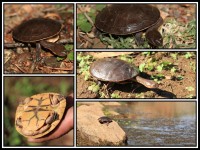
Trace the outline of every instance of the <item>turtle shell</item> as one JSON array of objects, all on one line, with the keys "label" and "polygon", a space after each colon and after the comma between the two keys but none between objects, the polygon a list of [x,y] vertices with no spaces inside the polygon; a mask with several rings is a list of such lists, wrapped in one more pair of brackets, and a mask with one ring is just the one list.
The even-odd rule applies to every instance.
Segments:
[{"label": "turtle shell", "polygon": [[97,16],[96,15],[95,25],[98,29],[102,31],[110,34],[121,35],[125,35],[135,33],[146,29],[156,24],[160,17],[160,12],[157,8],[152,6],[148,4],[114,4],[104,8],[102,11],[101,10]]},{"label": "turtle shell", "polygon": [[35,18],[24,22],[15,28],[14,27],[13,34],[13,38],[19,41],[24,42],[34,42],[49,38],[50,38],[56,35],[61,31],[62,27],[61,23],[60,23],[57,21],[51,19],[45,18]]},{"label": "turtle shell", "polygon": [[90,65],[90,69],[89,70],[91,75],[99,80],[113,82],[118,82],[127,80],[132,78],[138,75],[139,71],[138,68],[130,64],[125,61],[113,58],[103,58],[105,59],[101,59],[94,62]]},{"label": "turtle shell", "polygon": [[104,116],[103,116],[99,118],[98,117],[98,121],[102,124],[106,123],[107,124],[111,123],[112,121],[112,119],[108,117]]},{"label": "turtle shell", "polygon": [[21,134],[26,137],[37,138],[41,137],[47,134],[51,131],[59,124],[63,117],[63,115],[65,111],[66,105],[66,101],[65,97],[59,94],[55,93],[44,93],[40,94],[34,95],[23,100],[19,105],[16,110],[15,123],[16,130]]}]

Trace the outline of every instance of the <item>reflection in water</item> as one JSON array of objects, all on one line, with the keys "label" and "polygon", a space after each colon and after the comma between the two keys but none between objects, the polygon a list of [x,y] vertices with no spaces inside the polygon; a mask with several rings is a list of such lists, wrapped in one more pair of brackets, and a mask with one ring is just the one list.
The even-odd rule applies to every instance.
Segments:
[{"label": "reflection in water", "polygon": [[115,107],[116,111],[120,113],[123,117],[119,118],[118,122],[128,135],[128,145],[139,146],[160,146],[158,145],[167,146],[196,146],[196,117],[195,102],[127,102],[126,101],[127,105],[123,105],[119,107]]}]

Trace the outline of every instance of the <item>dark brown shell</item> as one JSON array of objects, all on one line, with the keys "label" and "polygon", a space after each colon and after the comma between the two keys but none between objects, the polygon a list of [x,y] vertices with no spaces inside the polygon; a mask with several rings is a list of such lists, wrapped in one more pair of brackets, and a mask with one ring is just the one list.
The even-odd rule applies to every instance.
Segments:
[{"label": "dark brown shell", "polygon": [[107,123],[111,123],[112,121],[112,119],[108,117],[104,116],[103,116],[99,118],[98,117],[98,121],[102,124]]},{"label": "dark brown shell", "polygon": [[110,34],[121,35],[125,35],[141,31],[146,29],[156,24],[160,17],[160,12],[157,8],[147,4],[115,4],[106,7],[96,16],[95,25],[98,29],[102,31]]},{"label": "dark brown shell", "polygon": [[36,18],[29,20],[25,22],[24,22],[18,26],[13,30],[13,38],[19,41],[24,42],[34,42],[38,41],[52,37],[56,35],[61,31],[62,25],[57,21],[51,19],[45,18]]},{"label": "dark brown shell", "polygon": [[117,59],[113,58],[106,58],[98,60],[91,64],[90,69],[89,68],[90,73],[93,77],[98,79],[102,81],[117,82],[124,81],[132,78],[138,75],[139,71],[136,67],[122,60]]}]

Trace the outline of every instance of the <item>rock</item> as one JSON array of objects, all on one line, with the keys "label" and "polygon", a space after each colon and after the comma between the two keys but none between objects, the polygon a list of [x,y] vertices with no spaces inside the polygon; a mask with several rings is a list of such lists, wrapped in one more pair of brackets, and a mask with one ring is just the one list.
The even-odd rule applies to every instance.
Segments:
[{"label": "rock", "polygon": [[120,106],[122,105],[118,102],[102,102],[103,105],[108,106]]},{"label": "rock", "polygon": [[99,102],[78,102],[78,104],[83,105],[87,105],[88,106],[92,105],[96,107],[98,107],[102,109],[103,107],[103,105]]},{"label": "rock", "polygon": [[[78,137],[77,142],[80,144],[81,143],[85,145],[96,145],[94,146],[101,145],[121,145],[125,144],[127,137],[126,139],[126,134],[118,124],[118,123],[113,120],[112,122],[107,125],[108,124],[103,124],[99,123],[98,118],[105,115],[103,114],[102,108],[97,105],[82,105],[77,108],[77,133],[79,134]],[[84,141],[85,139],[85,142],[81,142],[82,140]]]},{"label": "rock", "polygon": [[109,114],[112,115],[120,115],[120,114],[114,111],[109,111]]}]

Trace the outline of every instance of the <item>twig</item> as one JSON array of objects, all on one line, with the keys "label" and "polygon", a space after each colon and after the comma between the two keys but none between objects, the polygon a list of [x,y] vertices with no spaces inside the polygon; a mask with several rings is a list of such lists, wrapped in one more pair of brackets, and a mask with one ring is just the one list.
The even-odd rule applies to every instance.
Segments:
[{"label": "twig", "polygon": [[14,64],[22,73],[26,73],[27,72],[16,64]]},{"label": "twig", "polygon": [[47,13],[45,12],[50,12],[54,11],[52,12],[57,11],[61,11],[66,9],[70,7],[70,5],[68,6],[64,6],[60,8],[48,8],[41,11]]},{"label": "twig", "polygon": [[12,48],[21,47],[25,47],[26,45],[22,43],[4,43],[4,48]]},{"label": "twig", "polygon": [[54,70],[69,71],[72,71],[73,69],[73,67],[69,68],[71,69],[65,68],[55,68],[47,66],[42,66],[44,67],[37,67],[42,70],[42,68],[46,68]]},{"label": "twig", "polygon": [[61,44],[73,44],[73,42],[74,44],[73,39],[69,38],[71,39],[61,39],[56,42],[56,43]]},{"label": "twig", "polygon": [[[22,47],[27,47],[27,45],[22,43],[4,43],[4,48],[9,48],[7,49],[11,48]],[[61,44],[73,44],[73,40],[71,38],[69,39],[62,39],[56,42],[56,43]]]},{"label": "twig", "polygon": [[92,20],[87,14],[87,13],[83,11],[80,5],[77,5],[79,9],[84,15],[93,27],[94,25],[94,24]]},{"label": "twig", "polygon": [[82,35],[83,34],[79,34],[79,36],[83,38],[92,44],[93,44],[93,41],[87,37]]}]

